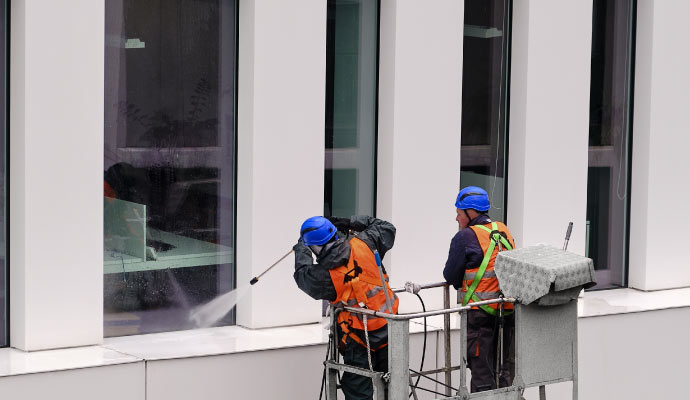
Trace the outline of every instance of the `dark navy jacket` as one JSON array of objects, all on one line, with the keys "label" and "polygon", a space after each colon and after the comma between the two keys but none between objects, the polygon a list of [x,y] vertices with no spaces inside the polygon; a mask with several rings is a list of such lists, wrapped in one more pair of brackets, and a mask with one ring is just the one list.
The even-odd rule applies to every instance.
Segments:
[{"label": "dark navy jacket", "polygon": [[443,273],[446,282],[453,285],[455,289],[460,289],[464,278],[465,270],[479,267],[483,259],[484,254],[475,233],[469,226],[487,224],[492,222],[491,218],[486,214],[482,214],[471,220],[467,228],[460,230],[453,238],[451,242],[447,261]]}]

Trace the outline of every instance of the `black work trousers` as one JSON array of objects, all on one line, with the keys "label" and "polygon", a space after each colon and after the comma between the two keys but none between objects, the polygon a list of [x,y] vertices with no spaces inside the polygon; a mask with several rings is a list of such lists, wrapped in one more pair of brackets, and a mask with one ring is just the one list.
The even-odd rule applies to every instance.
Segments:
[{"label": "black work trousers", "polygon": [[[373,395],[373,387],[371,378],[360,375],[345,372],[342,376],[341,381],[342,390],[346,400],[371,400]],[[369,370],[369,365],[367,355],[367,349],[363,346],[349,339],[349,343],[345,347],[343,354],[344,363],[350,365]],[[388,347],[386,346],[378,350],[371,352],[373,370],[381,372],[388,372]]]},{"label": "black work trousers", "polygon": [[[471,392],[478,392],[496,389],[496,362],[499,331],[499,318],[492,316],[481,310],[472,309],[467,312],[467,348],[468,366],[471,372]],[[506,387],[512,384],[514,373],[514,361],[510,356],[515,353],[510,351],[513,341],[515,325],[514,320],[514,315],[504,317],[503,344],[504,363],[499,377],[500,387]]]}]

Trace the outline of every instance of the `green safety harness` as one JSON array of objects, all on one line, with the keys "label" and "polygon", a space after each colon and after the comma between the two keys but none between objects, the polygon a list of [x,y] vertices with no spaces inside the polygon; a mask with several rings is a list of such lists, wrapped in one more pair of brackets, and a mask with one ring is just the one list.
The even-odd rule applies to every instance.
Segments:
[{"label": "green safety harness", "polygon": [[[475,302],[483,301],[474,293],[479,284],[487,268],[496,245],[500,243],[499,247],[499,251],[501,251],[501,245],[508,250],[512,250],[513,248],[509,242],[498,230],[497,222],[491,222],[491,229],[483,225],[475,225],[478,227],[488,232],[490,236],[490,243],[485,253],[484,257],[474,278],[470,286],[467,290],[462,301],[462,305],[465,306],[469,303],[470,299]],[[481,305],[480,308],[486,312],[493,316],[497,316],[497,311],[488,305]],[[513,311],[506,311],[504,315],[510,315]]]}]

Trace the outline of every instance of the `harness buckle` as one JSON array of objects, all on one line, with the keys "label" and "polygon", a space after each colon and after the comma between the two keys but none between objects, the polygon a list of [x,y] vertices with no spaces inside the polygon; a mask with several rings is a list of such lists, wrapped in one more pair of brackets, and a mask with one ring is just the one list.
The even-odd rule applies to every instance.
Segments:
[{"label": "harness buckle", "polygon": [[507,236],[504,232],[497,230],[492,230],[489,234],[489,236],[490,240],[494,242],[497,247],[499,252],[502,251],[503,246],[501,242],[501,237],[506,238],[504,239],[508,240]]}]

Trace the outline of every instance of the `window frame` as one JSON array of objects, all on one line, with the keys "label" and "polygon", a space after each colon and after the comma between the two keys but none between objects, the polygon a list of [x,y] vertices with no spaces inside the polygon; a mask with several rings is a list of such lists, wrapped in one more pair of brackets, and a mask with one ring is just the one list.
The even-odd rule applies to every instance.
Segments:
[{"label": "window frame", "polygon": [[4,162],[5,169],[4,174],[5,185],[2,194],[5,198],[5,208],[1,211],[5,213],[5,223],[3,228],[5,236],[5,263],[4,268],[5,288],[1,288],[5,290],[4,312],[5,322],[2,327],[5,337],[5,343],[0,343],[0,348],[6,347],[10,346],[10,261],[10,198],[9,194],[10,182],[10,159],[9,155],[10,143],[10,78],[10,62],[9,58],[10,50],[10,25],[11,21],[10,14],[10,0],[5,0],[3,9],[4,13],[4,48],[3,61],[5,68],[4,81],[5,117],[3,122],[5,147]]},{"label": "window frame", "polygon": [[[230,286],[232,290],[236,289],[238,280],[237,265],[237,234],[238,230],[237,217],[238,210],[237,205],[238,181],[238,146],[239,142],[238,125],[239,71],[240,37],[240,4],[241,0],[233,0],[233,14],[234,18],[233,37],[232,44],[234,48],[232,53],[234,58],[233,73],[227,77],[233,79],[232,108],[232,123],[227,125],[232,127],[232,140],[228,141],[227,145],[232,145],[232,187],[230,191],[232,195],[232,203],[231,208],[233,215],[231,231],[232,231],[232,239],[231,244],[233,251],[231,258],[232,269],[229,275],[232,281]],[[225,326],[232,326],[236,325],[237,306],[235,305],[228,313],[225,318],[229,321]],[[118,149],[132,149],[125,144],[122,138],[116,137],[116,145]],[[149,333],[139,333],[135,335],[112,335],[106,336],[105,326],[104,325],[103,334],[104,338],[115,338],[125,336],[134,336],[143,335]],[[202,147],[194,147],[203,151],[213,151],[221,148],[220,142],[217,146],[201,148]],[[195,328],[176,329],[171,331],[166,330],[159,333],[175,332],[185,330],[202,329],[206,327],[197,327]],[[139,148],[133,147],[143,153],[157,150],[145,148]],[[221,295],[223,293],[218,293],[215,298]],[[219,5],[219,10],[222,6],[222,1]]]},{"label": "window frame", "polygon": [[[372,191],[371,216],[376,217],[377,212],[378,190],[378,161],[379,115],[379,88],[381,48],[380,44],[381,38],[381,0],[374,0],[376,3],[376,20],[375,29],[376,31],[374,73],[373,120],[373,135],[372,139],[373,143],[372,156],[373,160],[372,165]],[[329,102],[328,95],[329,85],[333,85],[333,71],[328,71],[329,62],[328,59],[328,52],[326,51],[326,83],[324,111],[324,121],[326,122],[324,126],[324,135],[327,126],[328,118],[328,107]],[[326,193],[329,188],[324,185],[324,216],[332,215],[332,209],[326,214]],[[329,43],[329,32],[327,28],[326,33],[326,50],[328,49]],[[324,168],[324,182],[325,184],[329,169]],[[335,4],[337,0],[327,0],[326,8],[330,6],[331,1]],[[331,97],[335,97],[335,90],[332,89]],[[324,146],[324,151],[333,150]],[[359,0],[362,2],[370,0]]]},{"label": "window frame", "polygon": [[[503,94],[503,98],[500,102],[503,112],[503,125],[502,123],[503,135],[503,195],[501,211],[503,215],[501,219],[504,223],[508,223],[508,215],[509,195],[508,191],[509,181],[510,129],[511,84],[512,56],[513,4],[513,0],[504,0],[503,10],[505,27],[504,32],[505,42],[502,51],[505,59],[502,67],[502,75],[500,78],[503,82],[501,90]],[[463,17],[463,41],[466,13],[466,7]],[[462,174],[462,158],[461,156],[460,177]],[[469,186],[459,181],[460,187]],[[484,188],[491,196],[491,190],[488,188]],[[465,50],[463,46],[463,61],[465,58]],[[462,140],[461,138],[460,151],[462,155]],[[498,171],[492,176],[496,179]],[[491,180],[492,174],[487,177]],[[460,133],[462,137],[462,126]]]},{"label": "window frame", "polygon": [[[626,187],[625,202],[626,211],[623,214],[623,250],[621,268],[621,275],[618,280],[611,279],[605,283],[605,287],[594,286],[586,291],[610,290],[629,287],[630,265],[629,259],[630,251],[631,202],[632,187],[633,181],[632,177],[633,167],[634,127],[635,72],[636,68],[637,26],[637,11],[638,7],[637,0],[632,0],[630,5],[629,26],[629,62],[627,66],[628,71],[626,116],[625,120],[626,128],[625,137],[627,148],[625,152],[626,162],[624,163],[626,176],[625,183]],[[591,147],[588,142],[588,172],[591,167],[589,158]],[[589,235],[587,235],[585,244],[588,248]],[[594,29],[594,20],[591,28]],[[609,238],[612,232],[608,232]],[[620,281],[620,285],[614,284]],[[590,69],[592,62],[590,59]]]}]

